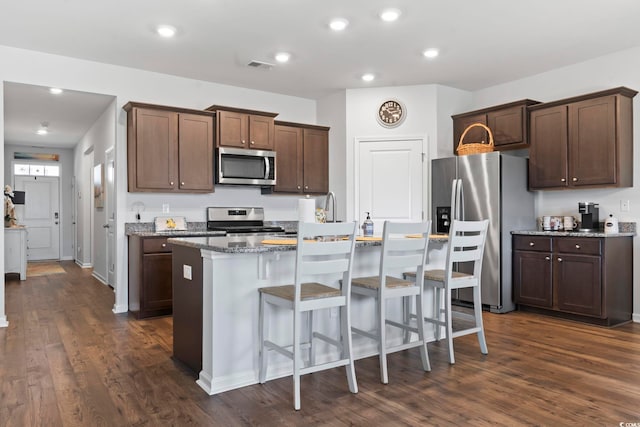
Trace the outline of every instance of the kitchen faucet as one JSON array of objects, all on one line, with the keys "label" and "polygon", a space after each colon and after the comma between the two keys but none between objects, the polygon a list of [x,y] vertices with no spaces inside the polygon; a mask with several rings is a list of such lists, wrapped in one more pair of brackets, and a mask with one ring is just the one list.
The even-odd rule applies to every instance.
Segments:
[{"label": "kitchen faucet", "polygon": [[[337,222],[336,217],[336,205],[335,194],[331,191],[329,191],[326,196],[324,208],[327,218],[326,222],[333,222]],[[328,219],[328,214],[326,214],[328,212],[329,204],[329,199],[332,199],[332,220],[330,221]]]}]

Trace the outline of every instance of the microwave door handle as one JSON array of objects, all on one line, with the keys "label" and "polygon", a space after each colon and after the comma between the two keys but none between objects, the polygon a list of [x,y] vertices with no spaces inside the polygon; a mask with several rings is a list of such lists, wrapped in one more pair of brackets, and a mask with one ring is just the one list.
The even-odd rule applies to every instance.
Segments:
[{"label": "microwave door handle", "polygon": [[269,178],[270,170],[270,165],[268,157],[265,156],[264,158],[265,164],[265,174],[264,179],[268,179]]}]

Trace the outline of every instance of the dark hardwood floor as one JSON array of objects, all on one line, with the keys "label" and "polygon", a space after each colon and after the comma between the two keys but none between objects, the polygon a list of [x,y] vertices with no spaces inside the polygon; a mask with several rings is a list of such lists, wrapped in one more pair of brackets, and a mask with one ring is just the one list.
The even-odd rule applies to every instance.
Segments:
[{"label": "dark hardwood floor", "polygon": [[567,426],[600,425],[617,426],[621,423],[640,423],[640,323],[608,329],[520,312],[499,315],[488,313],[484,315],[489,355],[481,356],[475,335],[455,339],[456,365],[449,366],[444,342],[428,344],[433,371],[422,373],[417,348],[389,356],[389,385],[380,384],[376,357],[356,362],[359,394],[349,393],[343,368],[302,377],[302,411],[293,411],[291,378],[285,378],[208,397],[196,384],[193,375],[172,360],[172,319],[168,317],[137,321],[125,314],[112,314],[114,293],[71,262],[62,262],[66,273],[31,278],[20,283],[15,275],[6,275],[6,310],[10,326],[0,330],[0,426],[70,426],[187,425],[218,426],[263,425],[327,425],[336,426],[359,425],[532,425]]}]

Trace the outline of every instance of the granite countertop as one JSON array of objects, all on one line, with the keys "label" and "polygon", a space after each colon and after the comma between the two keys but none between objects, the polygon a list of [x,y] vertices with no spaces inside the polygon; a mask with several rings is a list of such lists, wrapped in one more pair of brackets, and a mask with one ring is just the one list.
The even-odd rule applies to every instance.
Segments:
[{"label": "granite countertop", "polygon": [[[296,249],[296,244],[263,244],[262,241],[266,239],[287,239],[282,235],[275,235],[271,236],[255,236],[211,237],[172,237],[167,242],[171,244],[179,245],[225,253],[261,253],[270,252],[291,251]],[[381,241],[356,241],[356,248],[381,246]],[[430,242],[448,242],[448,235],[439,235],[430,237]]]},{"label": "granite countertop", "polygon": [[520,231],[512,231],[511,234],[516,235],[529,235],[538,236],[561,237],[574,237],[597,238],[602,238],[627,237],[634,236],[637,234],[634,232],[623,232],[612,234],[606,234],[600,231],[595,232],[587,232],[573,231],[569,232],[559,231],[548,231],[526,230]]}]

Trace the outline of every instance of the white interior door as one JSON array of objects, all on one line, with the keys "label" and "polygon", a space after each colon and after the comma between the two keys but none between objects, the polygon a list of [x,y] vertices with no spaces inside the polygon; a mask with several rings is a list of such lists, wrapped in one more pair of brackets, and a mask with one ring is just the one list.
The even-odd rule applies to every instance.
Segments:
[{"label": "white interior door", "polygon": [[106,167],[105,174],[105,193],[106,191],[105,206],[106,218],[107,222],[105,226],[107,230],[107,283],[115,288],[115,222],[115,214],[116,210],[115,201],[115,172],[114,149],[108,149],[105,154],[105,163]]},{"label": "white interior door", "polygon": [[381,234],[383,221],[421,221],[423,217],[423,180],[422,139],[412,139],[410,140],[393,140],[359,141],[358,148],[358,174],[356,194],[357,206],[356,217],[361,225],[366,217],[365,212],[370,212],[374,225],[374,234]]},{"label": "white interior door", "polygon": [[17,220],[28,227],[27,238],[27,261],[46,260],[59,260],[60,252],[59,177],[33,176],[15,176],[15,189],[25,191],[25,203],[22,214]]}]

